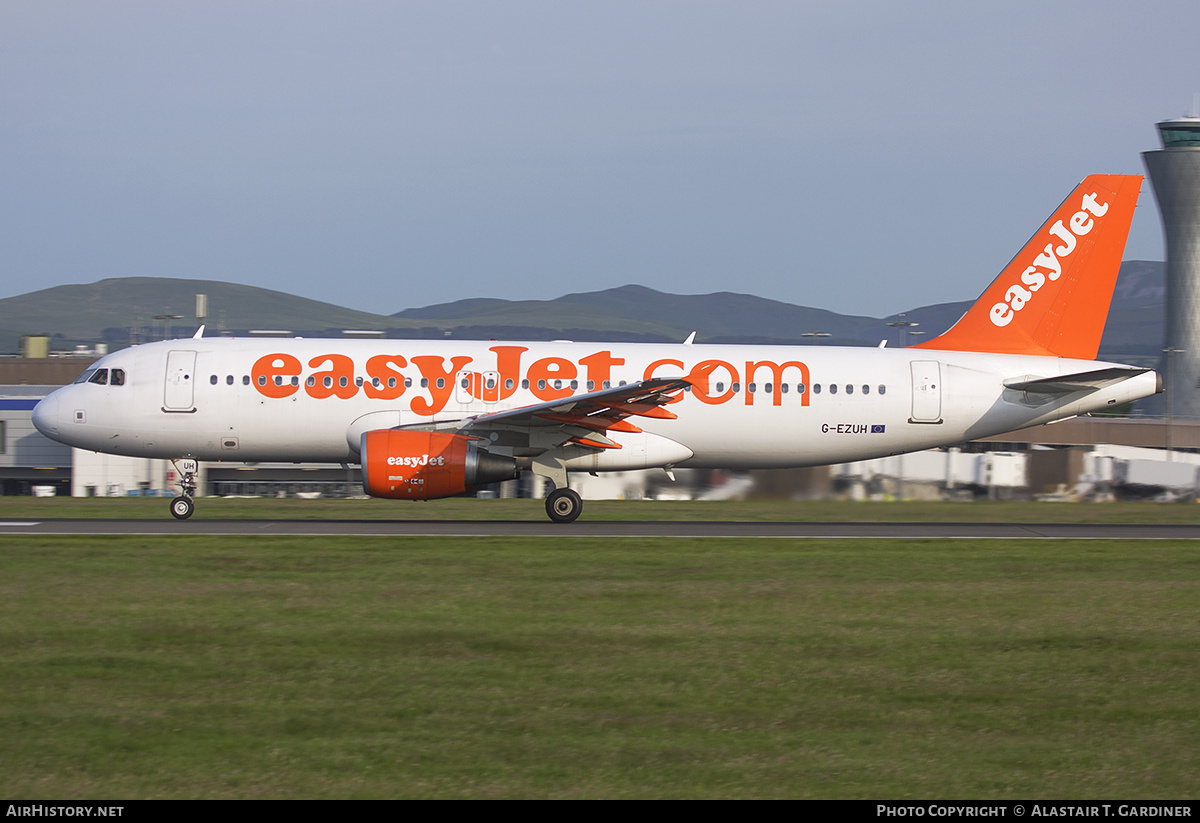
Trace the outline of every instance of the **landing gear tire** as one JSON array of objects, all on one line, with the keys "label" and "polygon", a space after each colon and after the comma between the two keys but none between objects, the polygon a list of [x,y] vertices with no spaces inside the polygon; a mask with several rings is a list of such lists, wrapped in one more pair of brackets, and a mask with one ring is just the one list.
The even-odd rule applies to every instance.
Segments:
[{"label": "landing gear tire", "polygon": [[554,490],[546,500],[546,511],[551,520],[560,523],[567,523],[572,522],[578,518],[583,508],[582,500],[579,494],[568,488]]},{"label": "landing gear tire", "polygon": [[190,497],[182,496],[171,499],[170,510],[172,515],[175,519],[182,520],[188,519],[193,513],[195,506],[193,501]]}]

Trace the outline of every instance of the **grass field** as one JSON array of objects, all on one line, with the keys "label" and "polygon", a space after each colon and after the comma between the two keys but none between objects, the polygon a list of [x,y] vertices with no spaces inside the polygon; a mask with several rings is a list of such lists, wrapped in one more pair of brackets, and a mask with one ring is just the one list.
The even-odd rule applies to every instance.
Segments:
[{"label": "grass field", "polygon": [[0,537],[0,795],[12,798],[279,797],[590,797],[1191,798],[1200,793],[1200,546],[1188,542],[565,539]]}]

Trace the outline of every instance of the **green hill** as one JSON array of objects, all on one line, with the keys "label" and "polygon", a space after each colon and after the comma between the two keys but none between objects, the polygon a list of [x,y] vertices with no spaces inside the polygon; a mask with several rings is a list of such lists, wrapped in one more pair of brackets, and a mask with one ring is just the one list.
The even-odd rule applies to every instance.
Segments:
[{"label": "green hill", "polygon": [[[694,330],[700,343],[807,343],[804,332],[829,333],[826,344],[875,345],[886,338],[893,347],[902,343],[897,329],[887,325],[899,317],[876,318],[848,315],[731,292],[697,295],[668,295],[638,284],[592,292],[569,294],[553,300],[510,301],[492,298],[476,298],[404,310],[390,316],[362,312],[266,289],[214,281],[161,278],[119,278],[86,285],[61,286],[0,300],[0,351],[16,351],[21,334],[52,334],[55,349],[103,341],[114,348],[163,336],[189,336],[196,330],[195,294],[208,294],[208,334],[244,334],[251,329],[284,329],[303,336],[340,336],[344,329],[382,330],[392,338],[440,338],[679,342]],[[1162,349],[1165,264],[1128,260],[1122,264],[1100,357],[1152,366]],[[960,317],[970,303],[958,302],[911,308],[904,315],[926,339],[944,331]],[[155,321],[157,315],[182,315],[179,320]]]},{"label": "green hill", "polygon": [[0,300],[0,350],[15,351],[23,334],[49,334],[55,339],[54,346],[101,341],[120,347],[134,340],[158,339],[164,332],[164,322],[153,319],[159,315],[181,315],[180,319],[165,322],[166,329],[172,336],[190,336],[196,329],[196,294],[208,294],[209,316],[206,321],[210,331],[273,328],[340,334],[342,328],[384,329],[398,324],[393,318],[356,311],[276,291],[216,281],[134,277],[102,280],[96,283],[59,286]]}]

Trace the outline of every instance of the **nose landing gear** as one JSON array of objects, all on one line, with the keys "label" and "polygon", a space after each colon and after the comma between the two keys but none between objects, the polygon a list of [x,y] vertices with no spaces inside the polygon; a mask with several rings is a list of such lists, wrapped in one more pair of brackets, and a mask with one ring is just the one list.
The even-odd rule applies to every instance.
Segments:
[{"label": "nose landing gear", "polygon": [[188,519],[194,512],[195,506],[193,499],[197,489],[196,476],[198,469],[198,461],[189,458],[172,460],[179,477],[180,496],[173,498],[170,503],[170,512],[175,519],[182,520]]}]

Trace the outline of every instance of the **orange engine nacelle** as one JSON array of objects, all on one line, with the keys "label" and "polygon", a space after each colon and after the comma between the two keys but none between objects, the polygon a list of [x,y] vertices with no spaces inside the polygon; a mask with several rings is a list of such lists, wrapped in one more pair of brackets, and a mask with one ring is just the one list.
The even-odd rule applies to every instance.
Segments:
[{"label": "orange engine nacelle", "polygon": [[460,435],[445,433],[386,429],[369,431],[361,435],[360,452],[364,491],[374,497],[421,500],[441,498],[461,494],[475,486],[511,479],[516,476],[516,461],[512,458],[492,454],[478,447],[475,439]]}]

